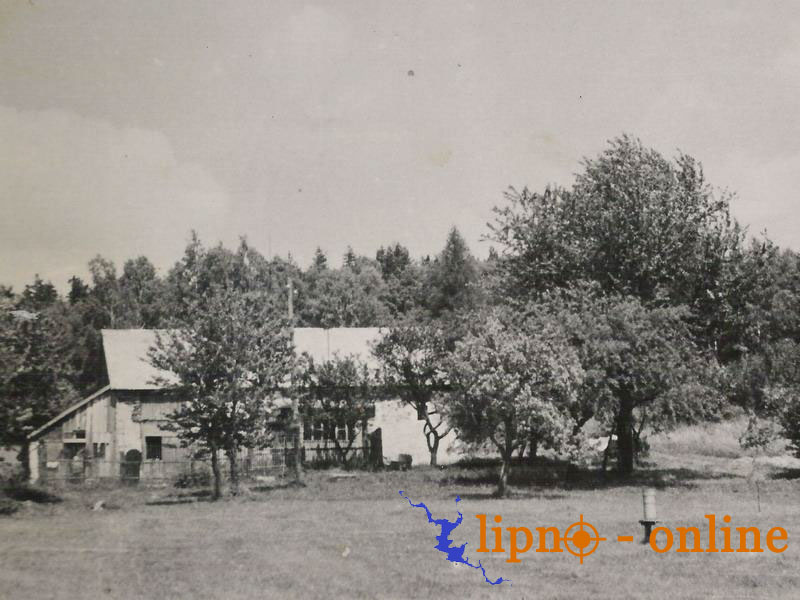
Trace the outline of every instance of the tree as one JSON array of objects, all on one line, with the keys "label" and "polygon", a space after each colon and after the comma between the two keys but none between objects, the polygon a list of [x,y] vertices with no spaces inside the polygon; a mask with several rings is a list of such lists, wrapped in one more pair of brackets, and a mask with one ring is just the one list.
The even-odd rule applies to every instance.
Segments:
[{"label": "tree", "polygon": [[144,255],[137,258],[127,260],[123,267],[123,272],[118,281],[119,293],[127,324],[137,327],[150,328],[158,328],[165,314],[166,300],[162,281],[158,276],[154,266]]},{"label": "tree", "polygon": [[477,307],[480,294],[477,286],[480,274],[478,264],[470,252],[465,241],[458,230],[454,226],[449,232],[445,246],[430,267],[427,285],[427,304],[432,317],[437,318],[458,312],[471,310]]},{"label": "tree", "polygon": [[331,359],[317,363],[308,354],[301,357],[301,365],[298,378],[301,410],[308,423],[315,420],[322,421],[326,439],[333,439],[338,460],[342,465],[347,466],[356,436],[358,429],[364,438],[368,418],[374,414],[375,393],[374,388],[374,379],[370,374],[368,365],[355,356],[335,356]]},{"label": "tree", "polygon": [[396,277],[411,265],[411,261],[409,252],[407,248],[398,243],[396,243],[385,248],[381,246],[376,253],[376,260],[379,264],[383,278],[388,281],[391,277]]},{"label": "tree", "polygon": [[732,298],[730,269],[736,266],[745,234],[729,213],[729,194],[715,192],[704,178],[702,167],[696,160],[682,153],[672,162],[632,137],[624,136],[611,141],[609,147],[596,159],[586,160],[571,189],[549,188],[542,193],[511,189],[506,195],[509,205],[495,209],[496,218],[489,237],[501,245],[503,253],[498,263],[500,292],[524,303],[541,296],[549,290],[568,286],[582,280],[597,282],[604,293],[638,297],[644,304],[689,306],[702,341],[722,354],[727,324],[719,322],[717,315],[725,314],[724,303]]},{"label": "tree", "polygon": [[689,312],[686,307],[648,307],[635,297],[602,294],[598,287],[589,285],[551,293],[527,309],[533,320],[555,321],[560,323],[576,352],[584,373],[582,384],[577,389],[577,401],[571,406],[575,432],[591,417],[605,424],[618,436],[618,471],[625,476],[633,471],[637,443],[645,426],[658,430],[714,414],[721,401],[716,360],[697,347],[686,322]]},{"label": "tree", "polygon": [[26,480],[30,475],[28,457],[28,434],[44,424],[66,406],[77,400],[77,395],[71,381],[73,374],[69,361],[70,352],[68,331],[63,321],[53,310],[38,313],[30,317],[21,317],[3,308],[0,312],[0,445],[19,445],[21,449],[19,456]]},{"label": "tree", "polygon": [[750,417],[747,429],[740,440],[741,445],[746,448],[763,448],[779,438],[788,440],[788,447],[796,456],[800,457],[800,343],[788,338],[783,338],[769,343],[762,352],[746,357],[737,364],[737,369],[734,373],[735,390],[745,399],[741,403],[747,410]]},{"label": "tree", "polygon": [[311,268],[319,270],[323,270],[327,268],[327,258],[323,251],[318,246],[315,251],[314,257],[312,263]]},{"label": "tree", "polygon": [[[166,373],[175,374],[175,380],[163,376],[160,383],[174,390],[184,401],[171,417],[183,445],[200,444],[210,451],[214,479],[214,495],[217,499],[221,493],[220,450],[228,458],[232,493],[238,493],[238,475],[237,462],[240,449],[261,446],[268,441],[267,420],[274,409],[280,388],[287,384],[294,367],[294,357],[289,323],[281,306],[251,282],[255,275],[245,259],[246,252],[232,256],[232,269],[218,272],[219,262],[209,258],[199,240],[194,240],[187,250],[189,260],[184,261],[182,300],[185,304],[179,316],[170,322],[171,329],[159,336],[149,355],[150,362]],[[211,274],[205,270],[209,265],[215,269]]]},{"label": "tree", "polygon": [[499,451],[502,462],[497,493],[502,496],[508,493],[508,481],[513,453],[525,444],[533,432],[545,445],[558,449],[565,447],[571,434],[569,407],[584,376],[576,354],[556,322],[550,322],[545,328],[526,320],[521,323],[518,314],[497,310],[477,315],[471,319],[472,328],[463,341],[457,342],[448,369],[453,395],[447,404],[446,416],[461,440],[476,446],[489,442]]},{"label": "tree", "polygon": [[26,285],[22,293],[18,308],[36,312],[52,305],[58,301],[58,294],[54,285],[50,282],[44,282],[37,273],[32,284]]},{"label": "tree", "polygon": [[415,409],[424,422],[423,431],[430,454],[430,466],[437,466],[437,455],[440,442],[451,430],[443,416],[443,408],[449,396],[447,369],[448,354],[444,332],[432,324],[420,324],[409,323],[396,326],[384,333],[372,351],[380,362],[382,384],[390,394],[397,393],[403,402]]},{"label": "tree", "polygon": [[377,268],[367,258],[363,261],[354,258],[353,266],[339,269],[330,269],[310,271],[305,274],[306,286],[306,295],[300,307],[300,315],[303,323],[309,326],[324,327],[364,327],[385,325],[391,318],[388,309],[382,301],[386,286]]},{"label": "tree", "polygon": [[70,305],[74,305],[88,298],[90,290],[89,285],[85,283],[82,279],[76,276],[72,276],[68,281],[70,285],[70,289],[68,293],[68,300]]},{"label": "tree", "polygon": [[343,257],[343,267],[349,268],[353,269],[357,267],[358,262],[358,258],[354,251],[352,247],[349,244]]},{"label": "tree", "polygon": [[407,248],[398,243],[385,247],[381,246],[376,254],[376,260],[386,286],[382,289],[380,299],[390,313],[392,320],[398,322],[422,317],[425,303],[423,292],[424,283],[427,277],[428,270],[413,262]]},{"label": "tree", "polygon": [[94,302],[98,312],[103,314],[101,327],[117,328],[125,325],[123,303],[119,291],[116,268],[113,262],[98,255],[89,261],[89,269],[92,276],[92,282],[91,297]]}]

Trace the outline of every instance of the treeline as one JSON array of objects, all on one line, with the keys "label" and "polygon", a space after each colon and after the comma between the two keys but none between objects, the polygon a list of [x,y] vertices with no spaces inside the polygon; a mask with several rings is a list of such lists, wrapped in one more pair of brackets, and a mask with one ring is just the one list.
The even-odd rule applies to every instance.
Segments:
[{"label": "treeline", "polygon": [[[378,249],[374,257],[358,256],[350,249],[337,261],[317,249],[312,264],[303,270],[290,259],[265,257],[243,240],[237,248],[205,247],[195,235],[181,258],[163,278],[144,256],[127,261],[119,274],[112,263],[99,257],[90,262],[91,281],[71,278],[68,296],[61,299],[52,285],[37,278],[18,294],[2,289],[0,432],[12,441],[54,412],[53,398],[63,403],[100,385],[100,328],[179,326],[210,331],[196,339],[211,340],[222,307],[231,306],[228,328],[248,337],[245,320],[284,324],[292,285],[295,326],[384,326],[389,330],[376,351],[382,365],[381,384],[394,388],[425,417],[424,430],[434,462],[439,439],[452,432],[467,444],[494,446],[503,459],[503,485],[513,456],[549,448],[568,454],[578,451],[587,421],[618,437],[620,473],[630,473],[646,433],[697,420],[719,418],[736,406],[752,417],[741,443],[757,447],[782,434],[800,445],[800,256],[779,248],[764,235],[750,236],[730,215],[731,196],[709,185],[697,160],[682,154],[671,160],[625,135],[594,159],[586,159],[570,188],[550,187],[541,191],[509,189],[485,235],[494,246],[487,260],[476,260],[455,228],[436,257],[413,258],[398,242]],[[313,365],[304,372],[315,377],[306,390],[333,380],[337,389],[366,389],[355,366],[344,360],[339,365]],[[177,369],[183,363],[165,347],[161,360]],[[282,377],[277,359],[260,384]],[[355,402],[351,394],[344,394],[341,403]]]},{"label": "treeline", "polygon": [[0,287],[0,301],[7,315],[16,310],[18,320],[25,320],[25,313],[40,315],[61,331],[65,351],[70,357],[66,378],[80,394],[91,393],[103,380],[100,329],[162,328],[191,308],[190,295],[203,293],[218,285],[236,286],[245,262],[257,288],[270,296],[274,304],[288,311],[290,281],[293,288],[294,324],[299,327],[358,327],[387,326],[403,320],[449,319],[459,312],[475,308],[483,299],[488,263],[474,258],[458,229],[453,228],[447,237],[442,251],[434,257],[412,258],[407,248],[398,242],[379,248],[374,257],[356,255],[350,247],[335,261],[317,247],[311,266],[303,270],[292,258],[266,257],[244,240],[234,250],[219,245],[208,247],[194,234],[181,259],[161,278],[149,258],[142,256],[127,260],[119,271],[111,260],[98,256],[89,261],[90,280],[86,281],[77,276],[70,277],[67,295],[63,298],[52,283],[37,277],[18,294],[7,286]]}]

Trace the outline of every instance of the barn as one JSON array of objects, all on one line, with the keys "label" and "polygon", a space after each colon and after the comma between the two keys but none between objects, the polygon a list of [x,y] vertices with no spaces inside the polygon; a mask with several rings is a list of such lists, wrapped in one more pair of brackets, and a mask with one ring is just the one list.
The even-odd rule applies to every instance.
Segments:
[{"label": "barn", "polygon": [[[174,478],[194,468],[194,454],[191,449],[181,448],[175,433],[169,429],[167,415],[176,409],[182,399],[153,382],[159,376],[166,376],[147,362],[147,352],[156,339],[155,329],[102,330],[103,355],[107,382],[102,388],[64,411],[29,435],[30,449],[29,455],[31,479],[38,482],[107,479],[162,480]],[[377,402],[374,415],[369,421],[365,437],[372,436],[379,432],[384,460],[396,460],[400,454],[411,455],[414,464],[427,464],[429,456],[420,421],[415,410],[399,401],[390,399]],[[293,334],[297,354],[307,353],[319,362],[335,356],[356,355],[371,361],[370,346],[380,333],[379,328],[295,328]],[[332,446],[330,435],[349,435],[341,431],[328,432],[311,421],[303,424],[304,455],[308,458],[324,456]],[[274,465],[288,454],[274,448],[254,458]],[[452,460],[449,435],[440,446],[440,463]]]}]

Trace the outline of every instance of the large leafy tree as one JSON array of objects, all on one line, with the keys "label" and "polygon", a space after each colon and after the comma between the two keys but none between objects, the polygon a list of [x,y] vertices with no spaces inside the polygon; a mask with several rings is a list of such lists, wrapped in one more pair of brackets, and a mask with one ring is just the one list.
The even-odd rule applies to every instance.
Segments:
[{"label": "large leafy tree", "polygon": [[449,378],[454,391],[446,406],[446,416],[462,441],[475,445],[490,444],[499,452],[502,462],[497,494],[506,495],[513,453],[521,448],[534,435],[546,446],[562,450],[572,436],[570,405],[574,403],[583,373],[576,353],[556,321],[546,323],[520,319],[518,315],[504,311],[495,310],[475,317],[471,329],[462,341],[457,342],[449,364]]},{"label": "large leafy tree", "polygon": [[635,296],[603,295],[596,285],[575,287],[546,295],[543,301],[528,307],[534,321],[542,318],[560,323],[576,351],[584,372],[584,378],[577,390],[577,400],[570,408],[576,432],[591,417],[605,424],[618,438],[618,470],[624,475],[632,472],[639,438],[645,426],[656,430],[714,415],[721,399],[719,374],[715,357],[697,345],[686,322],[689,310],[685,307],[649,307]]},{"label": "large leafy tree", "polygon": [[430,455],[430,465],[435,466],[440,442],[451,430],[444,418],[444,407],[450,394],[447,371],[449,353],[446,336],[442,328],[430,323],[402,323],[384,332],[372,351],[380,362],[382,384],[388,393],[399,396],[402,401],[414,408],[423,422],[422,428]]},{"label": "large leafy tree", "polygon": [[91,283],[87,284],[78,277],[69,278],[68,317],[72,333],[72,363],[77,372],[77,385],[84,394],[99,388],[104,379],[104,368],[100,330],[104,328],[155,328],[160,327],[169,310],[169,297],[163,281],[150,261],[144,256],[125,261],[122,274],[118,276],[116,267],[113,262],[98,255],[90,261]]},{"label": "large leafy tree", "polygon": [[27,435],[45,423],[65,407],[78,399],[72,383],[73,373],[70,363],[70,342],[69,329],[57,305],[38,313],[12,311],[10,305],[0,306],[0,445],[17,445],[21,447],[20,459],[26,479],[29,474]]},{"label": "large leafy tree", "polygon": [[736,298],[733,266],[741,254],[744,233],[729,214],[730,195],[717,192],[706,182],[700,163],[683,153],[671,161],[628,135],[615,139],[599,157],[584,160],[583,168],[570,189],[550,188],[541,193],[511,189],[506,195],[509,204],[497,209],[490,236],[503,249],[496,280],[503,294],[526,302],[556,287],[564,287],[581,280],[596,281],[604,292],[638,298],[646,304],[687,305],[704,342],[722,354],[735,342],[727,336],[730,319],[720,323],[719,317],[730,312],[730,301]]},{"label": "large leafy tree", "polygon": [[149,355],[151,364],[176,378],[163,377],[161,383],[172,388],[183,402],[171,417],[179,437],[186,446],[198,444],[211,453],[215,498],[221,495],[220,451],[228,458],[232,493],[238,492],[238,457],[241,449],[263,445],[268,442],[267,421],[275,409],[280,387],[285,387],[294,368],[294,356],[289,322],[283,307],[254,283],[257,274],[252,267],[246,247],[241,247],[237,253],[224,257],[228,261],[210,260],[198,239],[189,246],[181,271],[181,309],[170,323],[170,329],[159,336]]},{"label": "large leafy tree", "polygon": [[163,282],[159,277],[153,264],[145,256],[140,256],[135,259],[128,260],[124,263],[122,275],[118,278],[118,289],[126,321],[129,326],[148,328],[158,328],[166,312],[166,296]]},{"label": "large leafy tree", "polygon": [[385,325],[390,319],[390,312],[382,300],[386,290],[386,285],[374,261],[357,256],[349,249],[345,264],[341,269],[323,269],[313,268],[305,273],[306,291],[299,307],[300,317],[303,324],[320,327],[364,327]]}]

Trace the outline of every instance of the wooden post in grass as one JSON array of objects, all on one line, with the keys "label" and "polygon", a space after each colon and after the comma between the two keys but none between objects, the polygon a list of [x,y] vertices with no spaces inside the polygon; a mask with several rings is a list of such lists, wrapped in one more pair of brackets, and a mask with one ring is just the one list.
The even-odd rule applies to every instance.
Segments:
[{"label": "wooden post in grass", "polygon": [[645,488],[642,493],[643,503],[643,518],[640,522],[644,528],[644,538],[642,541],[643,545],[649,543],[653,525],[658,522],[656,518],[656,513],[655,490],[652,488]]}]

